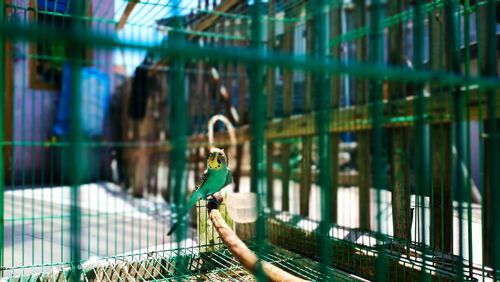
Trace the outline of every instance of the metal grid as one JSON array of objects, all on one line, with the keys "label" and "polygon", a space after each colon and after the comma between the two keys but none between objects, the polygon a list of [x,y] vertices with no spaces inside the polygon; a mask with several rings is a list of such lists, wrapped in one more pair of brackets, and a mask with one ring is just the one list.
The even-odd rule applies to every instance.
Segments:
[{"label": "metal grid", "polygon": [[[207,280],[212,281],[255,281],[255,277],[246,271],[232,256],[226,249],[208,253],[199,252],[199,248],[195,247],[175,251],[155,252],[139,255],[131,255],[102,259],[94,258],[82,264],[82,281],[126,281],[151,280],[174,281],[178,280],[191,281]],[[252,249],[261,257],[267,261],[289,272],[304,278],[315,280],[324,279],[339,281],[363,281],[363,279],[341,271],[330,268],[326,277],[319,272],[320,265],[313,260],[277,247],[269,246],[257,248],[256,246],[250,245]],[[12,278],[12,281],[67,281],[71,275],[71,268],[64,268],[59,270],[55,270],[51,273],[43,273],[20,276]]]}]

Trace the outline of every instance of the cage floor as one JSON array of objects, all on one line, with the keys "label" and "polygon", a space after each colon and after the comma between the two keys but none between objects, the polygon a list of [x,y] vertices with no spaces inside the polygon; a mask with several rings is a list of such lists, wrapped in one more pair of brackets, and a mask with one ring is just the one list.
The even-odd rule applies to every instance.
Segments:
[{"label": "cage floor", "polygon": [[[80,280],[85,281],[179,281],[255,281],[255,277],[243,268],[241,264],[235,260],[227,249],[222,245],[217,245],[218,250],[207,252],[199,252],[200,247],[191,247],[176,250],[153,252],[101,259],[90,259],[82,264],[83,273]],[[330,281],[364,281],[362,279],[342,271],[330,267],[326,267],[327,276],[322,274],[322,264],[300,255],[272,245],[261,247],[254,245],[248,246],[264,260],[296,276],[315,281],[319,280]],[[12,277],[7,281],[67,281],[72,274],[70,268],[62,268],[49,273],[41,273]]]}]

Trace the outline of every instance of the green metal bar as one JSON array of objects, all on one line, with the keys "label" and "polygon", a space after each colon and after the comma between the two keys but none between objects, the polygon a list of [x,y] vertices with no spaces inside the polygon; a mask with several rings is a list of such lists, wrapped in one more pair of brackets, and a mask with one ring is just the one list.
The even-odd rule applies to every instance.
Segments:
[{"label": "green metal bar", "polygon": [[[330,111],[331,95],[329,92],[329,81],[326,72],[313,73],[313,82],[315,108],[317,112],[316,121],[319,162],[319,183],[321,199],[320,201],[321,209],[321,218],[320,225],[321,243],[320,254],[322,263],[320,268],[323,278],[327,276],[332,253],[331,243],[328,239],[330,233],[331,219],[332,215],[331,208],[332,191],[331,160],[331,136],[328,131],[328,120],[330,120]],[[312,18],[313,44],[313,56],[319,59],[325,58],[328,52],[327,39],[328,11],[326,1],[320,0],[313,4],[309,2],[308,9]],[[311,174],[311,170],[307,173]]]},{"label": "green metal bar", "polygon": [[[250,130],[251,134],[250,149],[251,154],[250,158],[251,168],[251,191],[257,193],[257,207],[258,217],[256,225],[256,245],[263,245],[265,237],[265,219],[264,208],[266,208],[267,198],[267,189],[265,180],[264,155],[264,137],[266,110],[264,92],[264,68],[262,64],[258,63],[252,65],[250,69],[250,101],[251,105],[250,114]],[[263,21],[261,13],[261,0],[256,0],[252,9],[251,36],[251,48],[255,54],[262,54],[264,50],[263,33]],[[256,276],[258,281],[264,281],[264,275],[260,262],[257,268]]]},{"label": "green metal bar", "polygon": [[[466,184],[462,169],[462,164],[464,163],[466,151],[465,144],[464,110],[465,106],[465,95],[462,95],[456,87],[451,92],[453,99],[453,108],[454,116],[452,132],[452,152],[456,148],[456,157],[453,158],[452,165],[452,172],[455,190],[457,195],[459,219],[458,233],[459,239],[459,255],[464,256],[463,212],[463,203],[465,199]],[[461,74],[460,33],[460,21],[457,16],[459,1],[449,0],[444,7],[445,17],[445,26],[448,46],[447,48],[448,52],[446,57],[448,61],[448,70],[455,74]],[[458,267],[460,276],[463,280],[463,263],[461,260]]]},{"label": "green metal bar", "polygon": [[[416,195],[422,208],[420,213],[423,215],[421,219],[421,230],[418,231],[422,236],[421,240],[423,248],[423,268],[420,280],[425,281],[429,281],[430,277],[426,271],[426,231],[427,233],[425,195],[429,195],[429,191],[430,184],[427,166],[429,159],[428,152],[426,145],[428,138],[426,127],[425,114],[423,84],[417,83],[415,86],[417,99],[415,105],[415,114],[417,118],[415,126],[415,166],[416,190]],[[424,14],[422,8],[423,0],[415,0],[415,12],[413,38],[413,63],[416,70],[422,68],[424,55],[424,46],[423,42],[424,36]]]},{"label": "green metal bar", "polygon": [[[6,67],[6,38],[0,34],[0,142],[4,142],[6,137],[5,135],[6,109],[6,98],[7,92],[5,79],[6,75],[5,71]],[[5,173],[6,169],[5,165],[4,152],[6,146],[0,144],[0,276],[3,277],[4,275],[3,269],[5,264],[4,257],[4,202],[5,180]],[[5,7],[5,1],[0,1],[0,22],[4,23],[6,10]]]},{"label": "green metal bar", "polygon": [[[170,169],[171,176],[169,180],[172,191],[171,193],[172,213],[175,216],[179,216],[186,203],[186,199],[187,149],[187,129],[189,117],[188,114],[186,89],[185,88],[185,56],[179,56],[171,61],[168,80],[169,82],[168,96],[169,100],[169,122],[171,133],[172,150],[170,154]],[[176,242],[180,247],[180,242],[186,238],[186,230],[187,226],[186,222],[182,222],[183,218],[178,217],[177,220],[181,221],[175,233]],[[173,32],[169,39],[168,46],[184,46],[184,35],[179,33]],[[175,9],[172,24],[173,27],[180,28],[183,24],[179,15],[179,10]],[[180,1],[176,0],[174,7],[179,5]]]},{"label": "green metal bar", "polygon": [[44,39],[58,41],[74,41],[78,43],[92,42],[94,48],[138,49],[150,51],[155,54],[165,57],[189,57],[194,60],[210,57],[214,61],[234,61],[250,65],[261,64],[269,66],[300,69],[306,71],[325,71],[332,74],[349,74],[367,78],[377,78],[384,77],[388,79],[398,79],[410,82],[438,82],[442,85],[478,86],[488,89],[500,88],[500,80],[496,78],[475,76],[471,77],[466,77],[439,71],[414,71],[406,67],[388,67],[384,65],[377,66],[357,63],[344,64],[338,61],[329,59],[319,60],[312,58],[294,57],[284,54],[268,52],[256,53],[249,49],[228,48],[223,49],[210,47],[202,47],[190,45],[154,45],[138,42],[121,41],[114,38],[86,32],[77,35],[71,34],[61,34],[50,29],[12,24],[0,24],[0,29],[4,30],[6,38],[17,39],[28,38],[32,40]]},{"label": "green metal bar", "polygon": [[[472,213],[472,204],[471,204],[473,195],[472,178],[470,171],[471,171],[471,129],[470,131],[471,122],[467,122],[465,136],[466,136],[465,153],[465,158],[464,165],[460,164],[461,167],[465,167],[467,172],[465,181],[466,185],[464,192],[464,198],[467,199],[467,231],[468,237],[467,248],[468,252],[467,253],[469,260],[467,267],[469,267],[469,276],[473,276],[473,242]],[[464,60],[465,66],[465,76],[470,76],[471,70],[471,50],[470,46],[471,40],[470,36],[471,30],[471,26],[470,15],[471,13],[469,0],[465,0],[463,4],[464,6],[464,34],[465,56]],[[464,100],[465,106],[470,102],[470,88],[467,87]],[[470,121],[470,108],[466,107],[465,120]]]},{"label": "green metal bar", "polygon": [[[379,240],[383,239],[381,211],[381,190],[383,189],[382,166],[384,164],[382,148],[383,126],[383,111],[382,80],[378,79],[369,81],[369,86],[370,100],[374,105],[371,112],[373,123],[371,135],[372,139],[371,143],[372,165],[371,169],[372,173],[372,185],[377,193],[377,216],[376,221],[378,234],[377,239]],[[371,4],[369,46],[369,50],[368,54],[369,60],[373,65],[379,66],[383,65],[384,34],[379,28],[384,17],[383,12],[385,6],[387,2],[383,0],[373,0]],[[387,260],[383,244],[379,244],[379,253],[376,260],[376,266],[375,281],[386,281],[389,277]],[[364,203],[369,206],[371,203]]]},{"label": "green metal bar", "polygon": [[[71,76],[70,80],[71,92],[70,140],[69,157],[69,162],[72,166],[70,178],[71,184],[70,231],[71,253],[71,271],[73,281],[80,280],[80,276],[81,231],[81,213],[79,205],[80,197],[80,186],[83,180],[83,175],[84,169],[82,165],[83,160],[82,137],[83,139],[81,120],[82,116],[81,105],[81,99],[82,95],[88,95],[88,93],[81,93],[81,69],[82,65],[75,59],[80,57],[84,49],[85,43],[81,44],[70,40],[66,42],[69,49],[69,58],[74,60],[70,61]],[[85,30],[85,24],[79,20],[75,20],[72,27],[72,31],[77,34]],[[72,14],[78,17],[84,13],[84,3],[79,1],[75,5],[75,9]]]}]

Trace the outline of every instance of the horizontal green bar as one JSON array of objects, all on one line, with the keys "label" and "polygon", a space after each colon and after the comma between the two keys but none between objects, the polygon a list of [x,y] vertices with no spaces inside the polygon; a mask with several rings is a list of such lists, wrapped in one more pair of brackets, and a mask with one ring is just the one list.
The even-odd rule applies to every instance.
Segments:
[{"label": "horizontal green bar", "polygon": [[[144,148],[149,147],[170,146],[170,142],[165,141],[163,142],[152,142],[142,141],[120,142],[109,142],[104,141],[100,142],[82,142],[82,147],[131,147]],[[0,142],[0,146],[28,147],[70,147],[70,142],[60,142],[38,141],[7,141],[5,142]]]},{"label": "horizontal green bar", "polygon": [[413,70],[407,67],[391,67],[384,65],[352,63],[344,63],[339,60],[304,57],[298,57],[286,54],[267,52],[257,52],[251,48],[217,48],[208,46],[202,47],[189,44],[176,44],[154,45],[150,43],[130,42],[121,41],[114,37],[92,33],[86,30],[79,33],[67,33],[57,32],[57,29],[51,29],[35,26],[25,26],[9,23],[0,23],[1,36],[12,39],[23,39],[32,41],[41,40],[51,40],[63,42],[72,42],[72,44],[86,44],[95,47],[123,49],[143,49],[167,58],[191,60],[203,60],[208,59],[220,62],[236,62],[251,65],[260,64],[291,69],[316,72],[322,71],[332,74],[346,74],[371,79],[394,79],[408,82],[433,83],[444,85],[452,85],[456,86],[476,84],[484,88],[500,88],[500,79],[496,77],[487,78],[475,76],[471,77],[453,74],[442,71],[426,70]]},{"label": "horizontal green bar", "polygon": [[[69,213],[66,215],[62,215],[54,216],[46,215],[34,217],[20,217],[6,218],[3,220],[12,222],[21,221],[31,221],[42,220],[59,219],[70,218],[71,215]],[[128,212],[108,212],[102,213],[104,212],[92,213],[84,213],[80,216],[85,217],[89,217],[87,218],[102,216],[100,217],[107,216],[118,216],[116,215],[125,216],[132,216],[137,215],[137,211],[130,211]],[[162,217],[168,217],[171,215],[167,214]],[[58,186],[54,186],[54,188],[56,187]]]}]

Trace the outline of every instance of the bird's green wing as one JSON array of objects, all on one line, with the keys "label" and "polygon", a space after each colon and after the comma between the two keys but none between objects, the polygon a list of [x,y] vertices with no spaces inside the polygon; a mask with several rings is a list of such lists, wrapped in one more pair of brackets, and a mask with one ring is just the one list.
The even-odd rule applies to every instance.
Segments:
[{"label": "bird's green wing", "polygon": [[232,183],[233,180],[232,175],[230,170],[228,168],[228,174],[227,172],[226,180],[224,184],[224,187]]},{"label": "bird's green wing", "polygon": [[203,197],[199,190],[196,190],[191,196],[189,202],[187,206],[187,212],[193,208],[196,204],[197,201]]},{"label": "bird's green wing", "polygon": [[205,170],[205,171],[202,175],[198,181],[195,186],[195,191],[199,189],[199,188],[203,186],[203,185],[206,181],[208,177],[209,172],[207,171],[209,170]]}]

